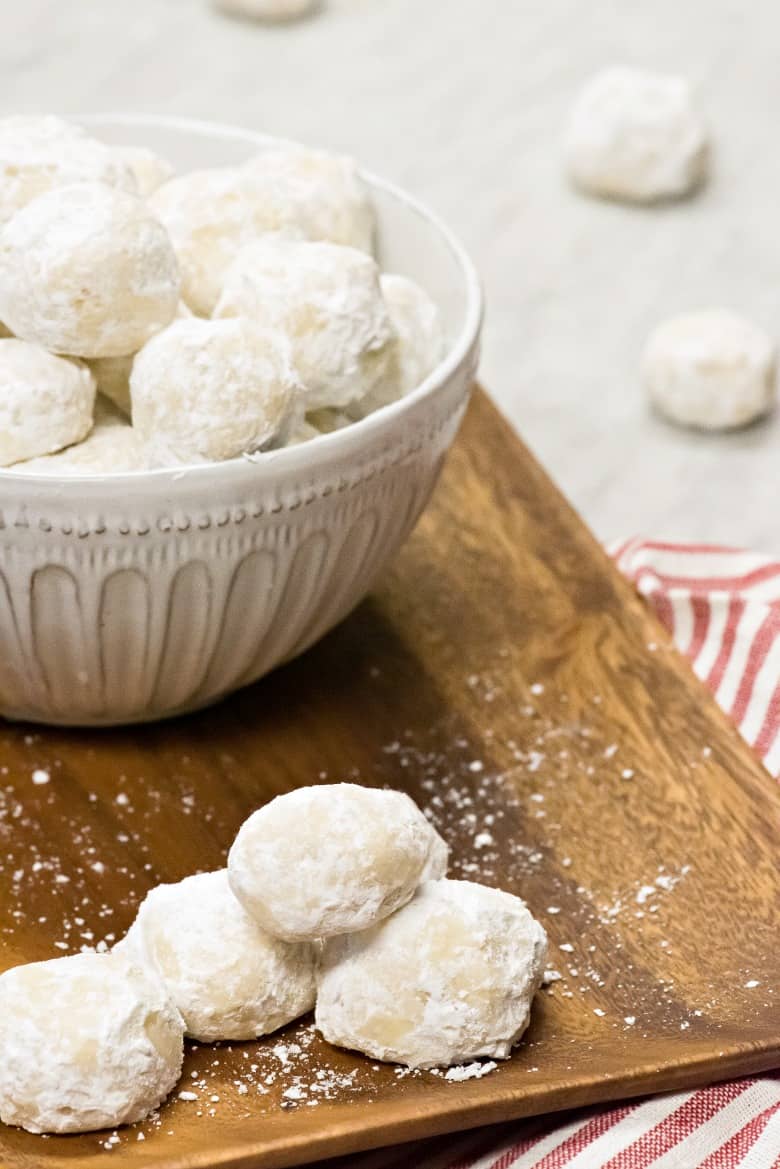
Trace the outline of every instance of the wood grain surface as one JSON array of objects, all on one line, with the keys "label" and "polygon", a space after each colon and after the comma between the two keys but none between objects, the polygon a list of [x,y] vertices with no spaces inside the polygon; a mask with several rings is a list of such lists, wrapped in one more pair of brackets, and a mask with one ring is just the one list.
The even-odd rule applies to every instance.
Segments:
[{"label": "wood grain surface", "polygon": [[307,1019],[264,1042],[189,1049],[183,1074],[197,1100],[171,1100],[153,1120],[116,1133],[44,1139],[6,1128],[0,1131],[2,1169],[127,1167],[269,1169],[587,1103],[702,1083],[780,1064],[777,952],[780,938],[780,795],[773,784],[566,503],[483,395],[477,395],[432,505],[388,576],[344,624],[307,655],[211,711],[168,724],[108,732],[5,726],[0,734],[0,960],[5,967],[120,937],[148,887],[222,865],[235,831],[250,810],[295,785],[348,779],[406,789],[431,815],[454,849],[452,873],[522,894],[551,934],[550,966],[562,976],[537,997],[530,1032],[511,1060],[484,1077],[459,1083],[431,1073],[405,1074],[320,1043]]}]

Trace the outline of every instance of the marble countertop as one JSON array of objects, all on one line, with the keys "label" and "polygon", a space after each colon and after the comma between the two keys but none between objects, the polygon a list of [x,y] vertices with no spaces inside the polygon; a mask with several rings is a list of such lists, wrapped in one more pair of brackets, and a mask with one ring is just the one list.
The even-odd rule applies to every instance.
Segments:
[{"label": "marble countertop", "polygon": [[[776,124],[780,98],[777,46],[780,12],[770,0],[660,0],[644,5],[628,0],[550,0],[534,6],[502,0],[330,0],[317,18],[287,27],[265,28],[220,17],[202,0],[0,0],[0,107],[3,112],[123,110],[187,114],[229,121],[346,150],[432,204],[462,236],[483,274],[488,299],[483,378],[502,407],[599,536],[606,539],[637,533],[780,548],[780,523],[774,495],[780,481],[780,417],[737,435],[706,437],[678,431],[649,415],[637,382],[638,355],[648,330],[666,314],[717,303],[743,311],[780,338],[780,162]],[[699,198],[676,206],[642,211],[590,201],[571,192],[561,174],[560,130],[577,87],[595,69],[620,61],[686,74],[694,82],[714,134],[714,179]]]}]

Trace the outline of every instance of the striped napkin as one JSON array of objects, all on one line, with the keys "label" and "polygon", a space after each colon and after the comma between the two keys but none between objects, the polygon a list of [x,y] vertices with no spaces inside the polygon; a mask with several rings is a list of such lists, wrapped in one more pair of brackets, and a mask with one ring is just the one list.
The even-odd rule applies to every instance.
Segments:
[{"label": "striped napkin", "polygon": [[[555,1115],[417,1145],[404,1146],[348,1160],[353,1169],[549,1169],[778,1169],[780,1165],[780,1071],[687,1092],[662,1095],[609,1108],[591,1108],[568,1116]],[[703,545],[685,545],[636,539],[610,548],[619,567],[651,605],[680,648],[775,777],[780,768],[780,562],[741,550]]]},{"label": "striped napkin", "polygon": [[678,648],[689,658],[696,674],[709,686],[723,710],[733,719],[746,741],[755,749],[772,775],[780,774],[780,563],[764,555],[709,545],[683,545],[652,541],[633,540],[611,549],[618,566],[653,608],[671,634]]}]

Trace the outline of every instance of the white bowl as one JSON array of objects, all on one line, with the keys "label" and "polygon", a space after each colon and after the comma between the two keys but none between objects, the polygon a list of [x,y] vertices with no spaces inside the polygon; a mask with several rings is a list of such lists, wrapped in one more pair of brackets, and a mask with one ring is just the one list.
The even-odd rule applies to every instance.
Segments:
[{"label": "white bowl", "polygon": [[[432,214],[386,182],[367,175],[378,214],[380,262],[384,270],[407,274],[425,287],[441,307],[449,342],[446,358],[417,391],[350,427],[262,457],[181,469],[53,479],[0,471],[0,713],[9,718],[71,725],[105,725],[158,719],[197,709],[256,679],[317,641],[356,605],[411,530],[425,506],[466,407],[477,364],[482,305],[479,283],[464,250]],[[276,141],[248,131],[182,119],[135,116],[102,116],[82,119],[109,143],[149,145],[181,169],[238,162]]]}]

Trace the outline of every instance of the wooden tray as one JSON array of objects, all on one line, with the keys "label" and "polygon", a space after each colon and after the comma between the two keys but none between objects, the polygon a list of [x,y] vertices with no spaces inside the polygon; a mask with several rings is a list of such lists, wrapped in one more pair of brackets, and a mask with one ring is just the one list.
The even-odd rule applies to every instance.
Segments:
[{"label": "wooden tray", "polygon": [[[538,996],[529,1036],[511,1060],[483,1078],[454,1082],[430,1073],[409,1074],[331,1049],[314,1037],[309,1019],[264,1042],[191,1050],[184,1074],[198,1101],[172,1100],[153,1121],[111,1134],[44,1139],[6,1128],[0,1132],[0,1163],[7,1169],[120,1166],[272,1168],[581,1104],[694,1085],[780,1065],[780,997],[776,983],[780,914],[780,797],[775,786],[544,474],[483,396],[477,396],[433,504],[391,573],[352,617],[312,652],[214,710],[171,724],[106,733],[7,727],[0,732],[0,828],[2,964],[41,959],[121,935],[150,885],[221,865],[236,829],[251,808],[298,784],[346,779],[403,788],[429,809],[454,848],[453,872],[521,893],[551,933],[551,965],[563,976]],[[50,772],[48,784],[33,781],[35,768]]]}]

